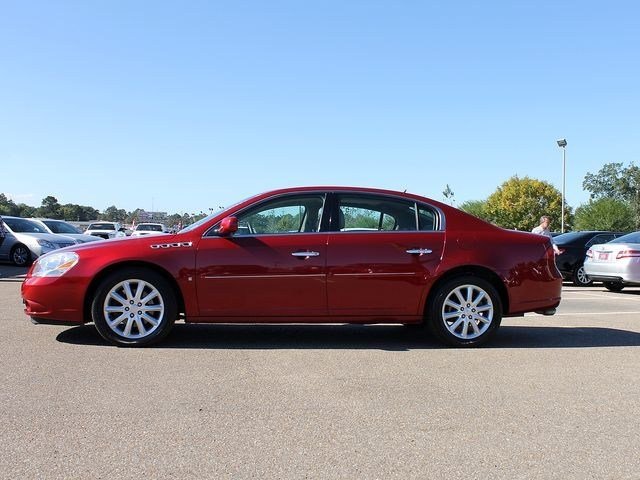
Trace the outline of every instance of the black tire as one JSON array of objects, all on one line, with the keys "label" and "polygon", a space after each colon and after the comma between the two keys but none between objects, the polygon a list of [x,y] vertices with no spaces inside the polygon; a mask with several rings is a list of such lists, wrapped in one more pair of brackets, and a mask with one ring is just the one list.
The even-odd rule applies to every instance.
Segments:
[{"label": "black tire", "polygon": [[106,340],[118,346],[146,346],[159,342],[169,334],[177,316],[177,305],[176,294],[168,281],[159,274],[149,269],[126,268],[109,275],[100,283],[92,300],[91,309],[93,321],[100,335]]},{"label": "black tire", "polygon": [[[502,317],[502,305],[500,297],[495,287],[485,279],[473,276],[462,276],[451,279],[440,286],[430,302],[427,313],[430,328],[434,335],[443,342],[449,345],[461,347],[473,347],[481,345],[494,336],[500,325]],[[467,302],[465,298],[471,291],[471,301]],[[453,308],[452,304],[456,304],[459,308]],[[458,298],[456,291],[463,296]],[[446,320],[445,315],[452,316]],[[472,334],[468,334],[471,327]]]},{"label": "black tire", "polygon": [[614,292],[619,292],[623,290],[624,286],[621,282],[603,282],[604,285],[607,290]]},{"label": "black tire", "polygon": [[12,263],[16,266],[21,267],[25,267],[30,266],[33,260],[30,249],[22,244],[16,244],[11,250],[10,255],[10,259]]},{"label": "black tire", "polygon": [[585,287],[592,286],[593,282],[586,274],[584,270],[584,265],[580,265],[575,268],[572,277],[572,281],[575,286],[581,287]]}]

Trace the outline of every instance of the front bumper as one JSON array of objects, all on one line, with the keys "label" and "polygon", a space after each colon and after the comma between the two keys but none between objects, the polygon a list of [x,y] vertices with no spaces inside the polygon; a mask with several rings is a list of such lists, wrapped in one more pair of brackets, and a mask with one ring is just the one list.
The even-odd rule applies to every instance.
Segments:
[{"label": "front bumper", "polygon": [[83,303],[86,289],[86,283],[80,280],[62,276],[64,277],[27,277],[21,287],[21,293],[23,300],[25,314],[33,318],[36,323],[69,324],[80,324],[85,323]]}]

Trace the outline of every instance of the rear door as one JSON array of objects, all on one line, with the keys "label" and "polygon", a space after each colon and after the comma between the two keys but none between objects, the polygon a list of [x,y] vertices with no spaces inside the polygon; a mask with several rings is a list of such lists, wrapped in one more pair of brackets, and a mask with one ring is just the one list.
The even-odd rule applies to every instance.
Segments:
[{"label": "rear door", "polygon": [[444,244],[441,212],[427,206],[420,206],[413,202],[397,197],[375,194],[337,193],[333,202],[332,228],[328,238],[327,263],[327,289],[329,314],[335,316],[413,316],[422,314],[420,308],[426,289],[440,263]]}]

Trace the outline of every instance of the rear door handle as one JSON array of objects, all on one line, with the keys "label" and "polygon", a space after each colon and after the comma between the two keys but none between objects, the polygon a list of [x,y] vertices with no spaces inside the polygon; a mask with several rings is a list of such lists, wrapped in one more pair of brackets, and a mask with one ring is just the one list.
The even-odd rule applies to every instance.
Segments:
[{"label": "rear door handle", "polygon": [[431,249],[421,248],[417,248],[413,249],[410,249],[406,250],[406,253],[414,255],[418,255],[431,254],[432,250]]},{"label": "rear door handle", "polygon": [[292,256],[302,258],[318,257],[320,254],[319,252],[311,251],[302,251],[300,252],[295,252],[291,253]]}]

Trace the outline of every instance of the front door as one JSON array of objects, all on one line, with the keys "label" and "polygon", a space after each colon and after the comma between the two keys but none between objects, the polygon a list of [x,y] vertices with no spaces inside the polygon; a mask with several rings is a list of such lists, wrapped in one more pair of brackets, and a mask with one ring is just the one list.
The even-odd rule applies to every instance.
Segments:
[{"label": "front door", "polygon": [[233,237],[216,236],[214,229],[199,242],[197,257],[197,292],[200,315],[206,317],[253,317],[257,321],[276,321],[283,317],[307,317],[327,315],[326,288],[326,253],[327,233],[320,233],[321,218],[324,204],[324,194],[304,194],[271,199],[238,215],[239,230]]}]

